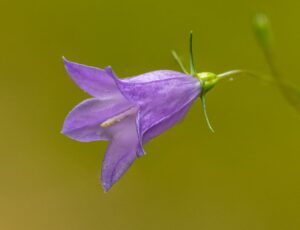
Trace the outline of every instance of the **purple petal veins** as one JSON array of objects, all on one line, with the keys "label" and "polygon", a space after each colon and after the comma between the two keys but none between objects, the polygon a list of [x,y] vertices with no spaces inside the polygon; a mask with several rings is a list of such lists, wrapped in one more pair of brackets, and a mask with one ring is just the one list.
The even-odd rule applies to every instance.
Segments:
[{"label": "purple petal veins", "polygon": [[62,133],[78,141],[86,142],[100,140],[110,140],[103,162],[101,174],[101,180],[105,191],[108,191],[111,187],[127,170],[136,158],[144,154],[143,145],[152,139],[173,126],[183,118],[201,91],[201,86],[199,81],[194,77],[174,71],[166,70],[162,70],[154,71],[140,75],[123,79],[118,79],[113,72],[110,67],[103,69],[78,64],[64,59],[65,66],[67,71],[76,84],[82,89],[93,97],[82,102],[73,109],[68,115],[64,123]]}]

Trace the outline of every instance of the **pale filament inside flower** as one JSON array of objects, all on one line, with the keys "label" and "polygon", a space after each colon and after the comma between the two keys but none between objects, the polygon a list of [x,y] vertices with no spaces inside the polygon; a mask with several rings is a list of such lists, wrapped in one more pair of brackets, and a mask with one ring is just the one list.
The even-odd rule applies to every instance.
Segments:
[{"label": "pale filament inside flower", "polygon": [[106,128],[111,126],[115,124],[120,122],[129,116],[135,114],[137,112],[137,108],[136,107],[132,107],[127,110],[106,120],[99,125],[103,128]]}]

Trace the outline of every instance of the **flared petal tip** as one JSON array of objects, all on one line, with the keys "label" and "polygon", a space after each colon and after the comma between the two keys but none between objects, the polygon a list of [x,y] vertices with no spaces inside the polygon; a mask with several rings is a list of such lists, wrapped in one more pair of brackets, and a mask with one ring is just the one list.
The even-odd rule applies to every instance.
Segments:
[{"label": "flared petal tip", "polygon": [[63,129],[59,132],[61,133],[59,134],[66,135]]},{"label": "flared petal tip", "polygon": [[72,62],[67,59],[66,57],[62,56],[62,61],[63,59],[64,66],[66,70],[66,71],[70,73],[70,71],[72,71],[73,70],[75,66],[73,65],[76,64]]},{"label": "flared petal tip", "polygon": [[69,130],[65,128],[65,125],[61,130],[60,133],[63,135],[68,136],[70,135],[68,135],[70,131]]},{"label": "flared petal tip", "polygon": [[108,178],[101,176],[101,180],[100,178],[101,181],[100,181],[104,191],[104,193],[106,193],[111,190],[111,189],[114,185],[119,179],[118,176],[116,179],[116,175],[113,175]]},{"label": "flared petal tip", "polygon": [[[80,141],[71,135],[71,131],[64,128],[60,131],[60,134],[65,136],[70,139],[78,141]],[[83,141],[81,141],[81,142],[85,142]]]},{"label": "flared petal tip", "polygon": [[64,56],[62,56],[62,59],[65,65],[70,61]]},{"label": "flared petal tip", "polygon": [[71,77],[73,78],[75,76],[71,76],[74,75],[74,71],[76,71],[76,72],[78,71],[82,73],[80,74],[84,74],[86,72],[85,68],[97,69],[95,68],[97,67],[92,67],[82,64],[74,62],[69,60],[64,56],[62,56],[62,58],[65,68]]},{"label": "flared petal tip", "polygon": [[68,60],[65,56],[62,56],[62,58],[65,68],[67,69],[68,66],[72,64],[72,62]]},{"label": "flared petal tip", "polygon": [[112,185],[112,184],[102,182],[102,186],[104,191],[104,193],[106,193],[111,189]]}]

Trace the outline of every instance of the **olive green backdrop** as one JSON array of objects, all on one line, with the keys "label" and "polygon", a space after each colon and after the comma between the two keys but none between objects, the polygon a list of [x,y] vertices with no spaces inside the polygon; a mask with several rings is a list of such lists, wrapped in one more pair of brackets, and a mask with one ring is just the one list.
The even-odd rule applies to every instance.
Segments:
[{"label": "olive green backdrop", "polygon": [[47,229],[70,230],[100,229],[113,230],[157,229],[248,230],[295,230],[300,228],[300,143],[299,139],[300,117],[285,101],[276,88],[246,77],[224,82],[214,89],[207,98],[208,111],[216,133],[210,133],[204,121],[200,101],[196,102],[191,110],[182,122],[144,147],[148,154],[138,159],[109,193],[104,194],[99,182],[101,163],[107,142],[81,143],[72,141],[59,133],[65,117],[70,109],[88,96],[73,83],[64,69],[61,57],[65,56],[70,60],[101,67],[111,65],[121,78],[159,69],[178,69],[170,54],[171,49],[176,49],[186,62],[188,55],[188,34],[191,28],[194,32],[195,57],[198,70],[218,73],[237,68],[243,68],[268,73],[268,68],[252,33],[251,18],[254,12],[263,11],[267,13],[273,24],[276,59],[285,78],[300,86],[299,70],[300,0],[275,1],[271,0],[229,0],[169,1],[63,0],[42,1],[0,0],[0,90],[1,117],[0,148],[0,229],[7,230]]}]

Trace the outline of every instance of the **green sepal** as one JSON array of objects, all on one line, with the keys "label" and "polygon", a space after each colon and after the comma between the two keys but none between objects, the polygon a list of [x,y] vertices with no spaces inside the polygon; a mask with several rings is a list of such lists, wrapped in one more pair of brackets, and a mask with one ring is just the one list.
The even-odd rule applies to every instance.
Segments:
[{"label": "green sepal", "polygon": [[214,133],[215,132],[212,126],[208,117],[208,115],[206,105],[205,95],[201,95],[200,98],[202,103],[202,107],[206,123],[207,123],[207,125],[212,133]]}]

